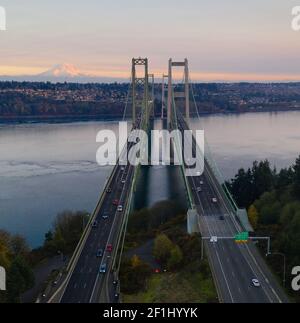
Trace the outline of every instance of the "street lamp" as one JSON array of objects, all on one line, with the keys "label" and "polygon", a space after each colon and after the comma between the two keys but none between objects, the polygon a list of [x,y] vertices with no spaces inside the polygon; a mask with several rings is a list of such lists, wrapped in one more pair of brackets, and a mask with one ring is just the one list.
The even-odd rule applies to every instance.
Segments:
[{"label": "street lamp", "polygon": [[283,257],[283,285],[285,288],[286,276],[286,258],[285,254],[278,252],[271,252],[273,253],[268,253],[267,256],[270,255],[278,255]]}]

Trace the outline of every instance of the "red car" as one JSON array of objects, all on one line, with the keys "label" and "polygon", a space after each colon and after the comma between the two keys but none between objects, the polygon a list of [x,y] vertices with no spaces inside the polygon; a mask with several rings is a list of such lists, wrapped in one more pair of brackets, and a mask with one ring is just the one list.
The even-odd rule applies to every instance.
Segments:
[{"label": "red car", "polygon": [[120,205],[119,204],[119,200],[115,199],[116,200],[113,200],[112,204],[116,206]]},{"label": "red car", "polygon": [[108,244],[106,249],[107,251],[108,252],[112,252],[113,247],[112,244]]}]

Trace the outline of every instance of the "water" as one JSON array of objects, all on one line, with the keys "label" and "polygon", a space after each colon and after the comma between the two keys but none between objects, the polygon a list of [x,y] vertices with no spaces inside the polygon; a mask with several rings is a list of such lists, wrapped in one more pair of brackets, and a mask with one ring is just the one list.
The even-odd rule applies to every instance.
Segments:
[{"label": "water", "polygon": [[[26,237],[31,246],[36,247],[42,243],[45,232],[51,228],[55,215],[64,209],[92,211],[103,188],[106,179],[110,172],[111,167],[99,167],[96,163],[95,158],[98,145],[95,141],[96,133],[102,129],[117,130],[118,122],[78,122],[80,123],[57,124],[0,125],[0,228],[16,233],[20,233]],[[237,172],[238,168],[251,166],[253,160],[268,159],[279,168],[289,166],[300,153],[300,112],[286,112],[282,113],[259,113],[235,115],[219,115],[203,117],[202,122],[213,154],[225,178],[230,178]],[[143,198],[142,205],[150,206],[161,199],[182,199],[181,189],[175,190],[180,184],[175,170],[159,166],[150,169],[142,171],[147,174],[148,191],[145,183],[140,185]],[[198,127],[199,122],[193,119],[192,128]],[[157,128],[161,127],[159,119],[156,123]]]},{"label": "water", "polygon": [[[232,178],[237,172],[238,168],[251,166],[254,160],[259,160],[268,159],[270,163],[279,169],[285,167],[290,166],[300,154],[300,111],[292,111],[288,112],[258,113],[207,116],[202,118],[201,124],[205,130],[205,135],[210,147],[213,156],[217,163],[225,179]],[[192,130],[200,126],[198,120],[192,120],[191,125]]]}]

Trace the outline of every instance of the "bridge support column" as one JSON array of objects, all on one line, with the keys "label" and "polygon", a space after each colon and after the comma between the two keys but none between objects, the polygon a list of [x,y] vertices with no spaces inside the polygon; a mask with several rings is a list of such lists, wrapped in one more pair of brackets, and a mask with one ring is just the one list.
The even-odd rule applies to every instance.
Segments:
[{"label": "bridge support column", "polygon": [[185,110],[186,120],[189,125],[190,112],[189,99],[189,74],[188,61],[189,60],[185,59],[185,68],[184,66],[185,74]]},{"label": "bridge support column", "polygon": [[135,100],[136,96],[136,73],[135,64],[135,60],[133,57],[132,62],[132,121],[134,125],[136,121],[136,104]]},{"label": "bridge support column", "polygon": [[198,218],[199,216],[196,210],[194,209],[189,209],[187,213],[187,230],[189,234],[198,233],[200,232],[198,224]]},{"label": "bridge support column", "polygon": [[161,115],[161,119],[165,118],[164,117],[165,101],[165,94],[166,90],[165,85],[165,78],[168,78],[168,75],[164,74],[162,76],[162,100]]},{"label": "bridge support column", "polygon": [[168,93],[167,110],[167,127],[169,127],[171,122],[171,120],[172,114],[171,116],[172,110],[172,59],[169,59],[168,79]]}]

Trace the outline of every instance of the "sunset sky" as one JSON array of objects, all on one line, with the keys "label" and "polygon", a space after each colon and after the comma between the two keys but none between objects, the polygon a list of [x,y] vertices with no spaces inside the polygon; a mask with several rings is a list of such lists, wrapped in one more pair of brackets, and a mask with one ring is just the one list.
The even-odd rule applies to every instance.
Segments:
[{"label": "sunset sky", "polygon": [[5,7],[7,14],[7,31],[0,31],[0,75],[12,75],[35,74],[45,71],[56,64],[65,63],[74,64],[80,71],[98,76],[121,77],[128,77],[130,72],[130,61],[133,56],[147,56],[150,60],[150,69],[159,76],[167,70],[167,62],[169,57],[180,60],[188,57],[193,80],[214,81],[237,81],[241,80],[260,81],[300,80],[300,32],[292,31],[291,24],[293,7],[300,4],[300,0],[159,0],[144,1],[128,0],[87,0],[83,1],[57,0],[0,0],[0,6]]}]

